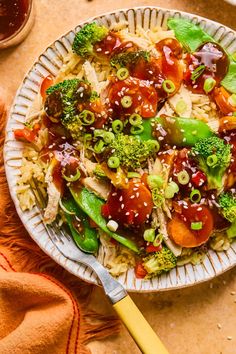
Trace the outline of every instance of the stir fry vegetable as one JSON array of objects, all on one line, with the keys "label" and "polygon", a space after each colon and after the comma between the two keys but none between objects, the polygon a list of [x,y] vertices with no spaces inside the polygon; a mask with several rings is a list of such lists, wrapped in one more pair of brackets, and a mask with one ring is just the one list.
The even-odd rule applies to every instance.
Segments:
[{"label": "stir fry vegetable", "polygon": [[135,263],[135,273],[138,278],[149,278],[171,270],[178,263],[183,264],[187,260],[195,264],[210,247],[219,245],[217,236],[222,234],[228,247],[236,236],[235,200],[236,172],[236,67],[235,56],[226,52],[220,44],[198,26],[185,19],[168,19],[168,27],[174,31],[175,38],[169,38],[170,31],[159,33],[160,29],[148,30],[144,38],[141,33],[135,35],[124,30],[111,30],[94,22],[86,25],[75,35],[72,50],[55,80],[52,76],[45,77],[40,87],[42,106],[38,116],[23,128],[13,131],[16,138],[34,147],[23,160],[21,181],[19,185],[19,200],[33,203],[29,187],[24,184],[30,176],[39,181],[40,187],[48,197],[48,204],[45,211],[45,222],[49,223],[56,219],[67,225],[76,244],[81,250],[100,256],[102,252],[106,252],[104,259],[114,274],[120,274]]}]

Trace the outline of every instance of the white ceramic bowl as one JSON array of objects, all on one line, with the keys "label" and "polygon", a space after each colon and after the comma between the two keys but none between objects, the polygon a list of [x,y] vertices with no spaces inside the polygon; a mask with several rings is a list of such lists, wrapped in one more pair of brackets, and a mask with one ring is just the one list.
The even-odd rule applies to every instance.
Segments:
[{"label": "white ceramic bowl", "polygon": [[[62,63],[62,58],[67,54],[68,50],[71,46],[75,33],[85,24],[94,20],[107,26],[124,20],[128,21],[129,30],[134,32],[137,25],[141,26],[146,30],[155,26],[162,26],[165,30],[168,17],[180,17],[187,18],[196,23],[212,36],[230,53],[236,52],[236,33],[230,29],[220,24],[195,15],[173,10],[168,10],[155,7],[138,7],[140,8],[126,9],[104,14],[88,20],[82,23],[77,27],[57,40],[46,49],[39,57],[25,77],[22,84],[16,94],[15,99],[10,112],[6,132],[6,140],[4,150],[5,166],[10,192],[20,218],[31,236],[41,249],[63,267],[83,280],[97,284],[97,280],[96,276],[89,268],[67,259],[62,255],[57,250],[50,240],[41,221],[39,213],[36,207],[31,211],[23,212],[20,208],[16,193],[16,185],[22,158],[23,143],[14,140],[13,129],[22,127],[25,117],[27,111],[31,105],[38,91],[43,78],[49,74],[56,75]],[[127,290],[139,292],[166,290],[184,287],[208,280],[218,275],[232,267],[236,264],[236,242],[225,252],[216,253],[211,249],[202,264],[194,266],[190,264],[178,267],[165,274],[150,280],[135,279],[134,271],[130,270],[127,274],[119,277],[119,281]]]}]

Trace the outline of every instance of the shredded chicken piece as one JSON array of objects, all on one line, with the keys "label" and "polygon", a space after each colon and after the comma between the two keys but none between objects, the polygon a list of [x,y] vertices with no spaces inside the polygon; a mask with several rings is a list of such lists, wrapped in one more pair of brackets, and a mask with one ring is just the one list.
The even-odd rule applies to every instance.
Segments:
[{"label": "shredded chicken piece", "polygon": [[87,173],[90,177],[93,176],[93,173],[97,165],[97,163],[93,162],[86,158],[84,158],[82,162],[83,162],[85,169]]},{"label": "shredded chicken piece", "polygon": [[100,89],[98,80],[96,72],[94,67],[92,66],[90,62],[86,60],[83,65],[83,67],[87,81],[90,82],[93,89],[94,90],[99,93],[100,93]]},{"label": "shredded chicken piece", "polygon": [[100,180],[95,177],[87,177],[82,180],[83,185],[91,191],[93,192],[99,197],[105,200],[107,200],[109,194],[111,189],[110,183],[106,181]]},{"label": "shredded chicken piece", "polygon": [[47,185],[47,187],[48,203],[44,213],[44,219],[45,223],[49,224],[53,222],[57,216],[60,197],[61,197],[61,192],[58,190],[53,181],[52,172],[54,168],[57,164],[58,163],[56,159],[54,158],[53,158],[50,164],[47,172],[45,176],[45,181]]},{"label": "shredded chicken piece", "polygon": [[160,175],[162,172],[162,166],[161,162],[159,158],[156,158],[155,161],[154,161],[150,159],[148,159],[148,170],[150,175]]},{"label": "shredded chicken piece", "polygon": [[166,219],[164,214],[161,208],[157,208],[157,210],[156,211],[159,222],[160,227],[160,231],[163,236],[164,241],[167,246],[173,253],[176,257],[180,255],[182,251],[182,247],[179,246],[174,243],[169,237],[167,230]]},{"label": "shredded chicken piece", "polygon": [[58,208],[59,202],[61,195],[60,191],[56,188],[56,187],[52,180],[51,182],[48,183],[47,191],[48,197],[48,203],[44,213],[44,219],[45,223],[49,224],[53,222],[54,221],[56,217],[58,212]]},{"label": "shredded chicken piece", "polygon": [[160,115],[164,114],[168,116],[172,116],[170,117],[174,116],[174,110],[173,110],[168,102],[169,101],[166,101],[162,108],[160,110],[157,114],[157,116],[162,116]]}]

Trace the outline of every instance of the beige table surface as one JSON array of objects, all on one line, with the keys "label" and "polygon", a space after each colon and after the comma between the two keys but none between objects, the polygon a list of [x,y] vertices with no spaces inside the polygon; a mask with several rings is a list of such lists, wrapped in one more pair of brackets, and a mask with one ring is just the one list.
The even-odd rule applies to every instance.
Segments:
[{"label": "beige table surface", "polygon": [[[234,269],[212,281],[186,289],[152,294],[131,294],[134,300],[152,326],[157,331],[169,350],[171,354],[236,354],[236,267]],[[0,52],[0,84],[5,90],[5,96],[9,106],[19,85],[25,73],[32,64],[37,55],[43,51],[48,44],[65,32],[76,26],[80,21],[92,16],[115,9],[141,5],[152,5],[178,9],[201,15],[220,22],[236,30],[236,8],[220,0],[199,0],[195,1],[181,0],[146,0],[141,1],[127,0],[95,0],[91,1],[83,0],[35,0],[36,10],[36,22],[28,38],[18,47]],[[119,336],[99,342],[94,342],[89,345],[93,354],[136,354],[140,353],[124,327]],[[101,289],[96,289],[90,305],[92,309],[108,314],[113,311],[110,305],[104,296]]]}]

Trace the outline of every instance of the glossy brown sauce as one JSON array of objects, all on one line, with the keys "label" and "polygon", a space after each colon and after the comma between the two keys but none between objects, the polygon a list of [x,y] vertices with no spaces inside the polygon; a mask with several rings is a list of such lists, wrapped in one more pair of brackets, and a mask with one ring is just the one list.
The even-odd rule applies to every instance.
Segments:
[{"label": "glossy brown sauce", "polygon": [[[193,91],[197,93],[204,93],[203,87],[205,80],[209,77],[213,78],[216,82],[216,85],[223,79],[227,72],[229,64],[229,60],[227,55],[221,46],[215,43],[209,42],[199,47],[195,53],[191,54],[187,54],[186,58],[186,62],[187,68],[185,72],[184,78],[185,82],[188,86]],[[192,80],[191,77],[192,74],[200,65],[204,65],[205,67],[202,73],[196,80]]]},{"label": "glossy brown sauce", "polygon": [[12,35],[21,27],[25,20],[27,13],[29,4],[29,0],[0,0],[0,40],[2,40],[11,36]]}]

